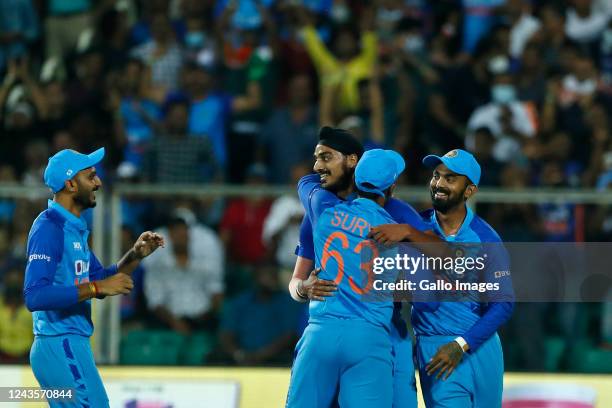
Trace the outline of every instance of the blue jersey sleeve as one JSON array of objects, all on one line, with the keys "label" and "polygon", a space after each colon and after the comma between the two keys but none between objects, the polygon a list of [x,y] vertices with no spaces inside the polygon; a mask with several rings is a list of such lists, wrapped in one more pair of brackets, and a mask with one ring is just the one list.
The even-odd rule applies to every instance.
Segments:
[{"label": "blue jersey sleeve", "polygon": [[493,335],[511,316],[514,309],[514,293],[510,276],[510,263],[507,251],[501,242],[484,244],[485,252],[487,256],[487,260],[482,282],[498,284],[500,290],[490,291],[487,292],[487,303],[482,306],[483,313],[480,319],[462,336],[466,341],[470,347],[470,351],[475,351],[479,346]]},{"label": "blue jersey sleeve", "polygon": [[426,231],[431,230],[430,226],[424,222],[420,214],[410,205],[393,197],[387,201],[384,208],[398,224],[406,224],[411,226],[420,231]]},{"label": "blue jersey sleeve", "polygon": [[295,251],[295,255],[312,260],[315,259],[313,239],[313,235],[312,224],[308,216],[305,215],[300,226],[299,241]]},{"label": "blue jersey sleeve", "polygon": [[65,286],[53,285],[54,277],[58,266],[62,260],[63,248],[63,232],[61,228],[51,223],[42,223],[34,226],[28,240],[27,251],[27,261],[24,284],[24,295],[26,307],[31,311],[63,309],[78,304],[78,290],[76,286]]},{"label": "blue jersey sleeve", "polygon": [[117,264],[113,264],[105,269],[99,260],[94,253],[90,251],[90,260],[89,273],[90,281],[97,281],[102,280],[117,273],[118,271]]},{"label": "blue jersey sleeve", "polygon": [[310,219],[312,224],[315,225],[320,215],[326,209],[334,206],[342,200],[333,193],[322,188],[320,184],[320,177],[316,174],[311,174],[301,178],[298,184],[298,195],[307,215]]}]

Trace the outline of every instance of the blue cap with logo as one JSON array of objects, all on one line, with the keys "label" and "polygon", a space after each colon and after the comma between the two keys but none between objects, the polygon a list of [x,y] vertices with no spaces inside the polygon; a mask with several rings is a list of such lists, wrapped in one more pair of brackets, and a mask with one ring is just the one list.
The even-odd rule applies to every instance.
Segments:
[{"label": "blue cap with logo", "polygon": [[459,149],[454,149],[442,156],[430,155],[426,156],[422,161],[425,166],[432,168],[434,168],[442,162],[447,168],[455,173],[466,176],[473,184],[478,185],[481,175],[481,168],[473,155],[465,150]]},{"label": "blue cap with logo", "polygon": [[365,152],[358,163],[355,172],[355,182],[359,190],[374,193],[384,197],[384,191],[394,184],[405,167],[405,162],[400,154],[392,150],[377,149],[373,149]]},{"label": "blue cap with logo", "polygon": [[49,159],[48,164],[44,173],[44,183],[55,193],[63,189],[65,181],[71,179],[80,171],[96,165],[102,160],[105,154],[105,149],[101,148],[89,154],[83,154],[71,149],[65,149],[57,153]]}]

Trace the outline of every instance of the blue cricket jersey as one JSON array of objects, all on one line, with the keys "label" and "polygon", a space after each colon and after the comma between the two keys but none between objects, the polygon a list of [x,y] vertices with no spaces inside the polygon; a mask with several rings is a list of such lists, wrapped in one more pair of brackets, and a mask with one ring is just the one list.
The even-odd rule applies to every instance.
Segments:
[{"label": "blue cricket jersey", "polygon": [[[384,208],[397,224],[408,224],[420,231],[426,231],[431,230],[431,227],[423,221],[419,213],[410,205],[402,201],[392,197],[385,204]],[[315,254],[312,223],[308,213],[306,213],[300,226],[299,241],[295,251],[296,255],[315,261]],[[394,303],[393,322],[400,336],[404,339],[407,335],[407,330],[406,325],[401,315],[401,302]],[[335,205],[343,202],[344,200],[337,196],[328,192],[329,194],[320,193],[317,199],[326,201],[328,205]],[[315,183],[309,186],[314,188],[314,184],[318,184],[318,188],[323,189],[320,186],[320,177],[314,173],[303,178],[309,183]],[[347,198],[347,201],[353,201],[357,196],[353,194]]]},{"label": "blue cricket jersey", "polygon": [[[396,223],[392,217],[379,205],[370,199],[358,198],[352,201],[341,201],[337,196],[321,187],[318,175],[310,175],[302,178],[298,184],[298,193],[314,229],[314,243],[315,265],[322,268],[319,277],[338,283],[338,290],[335,295],[323,301],[311,301],[309,305],[310,322],[317,322],[324,318],[354,319],[359,318],[391,331],[393,308],[393,301],[363,301],[368,279],[368,270],[364,268],[362,257],[366,251],[371,255],[374,253],[367,237],[371,227],[382,224]],[[389,256],[382,252],[379,256]]]},{"label": "blue cricket jersey", "polygon": [[76,216],[54,201],[49,200],[48,208],[36,218],[29,233],[27,247],[27,262],[25,274],[24,291],[25,303],[29,310],[33,312],[33,329],[35,335],[52,336],[71,334],[91,336],[93,332],[93,326],[91,318],[91,300],[78,302],[78,284],[103,279],[117,272],[117,265],[104,268],[88,246],[87,240],[89,233],[86,222],[83,218]]},{"label": "blue cricket jersey", "polygon": [[487,259],[484,272],[480,278],[482,282],[498,282],[501,288],[495,302],[474,302],[468,301],[446,302],[439,302],[438,307],[433,310],[413,307],[412,314],[412,324],[416,334],[428,336],[437,335],[455,335],[462,336],[470,346],[470,352],[475,351],[480,345],[494,334],[498,328],[510,318],[514,307],[514,297],[510,277],[507,273],[499,274],[494,273],[502,271],[506,272],[510,270],[508,255],[499,236],[494,229],[468,207],[466,217],[456,235],[446,236],[439,225],[434,210],[430,209],[421,213],[422,217],[441,238],[448,242],[479,243],[492,243],[484,246],[487,248]]},{"label": "blue cricket jersey", "polygon": [[[408,224],[420,231],[426,231],[431,230],[431,226],[424,222],[418,212],[410,205],[402,201],[392,197],[387,202],[384,207],[387,212],[394,220],[397,224]],[[309,215],[305,214],[300,227],[299,240],[298,244],[295,250],[296,255],[312,260],[316,259],[315,258],[312,224]],[[345,201],[330,192],[330,196],[325,195],[325,200],[330,204],[335,204]],[[320,177],[315,174],[305,176],[310,184],[311,182],[320,184]],[[356,193],[346,198],[350,201],[356,198]]]}]

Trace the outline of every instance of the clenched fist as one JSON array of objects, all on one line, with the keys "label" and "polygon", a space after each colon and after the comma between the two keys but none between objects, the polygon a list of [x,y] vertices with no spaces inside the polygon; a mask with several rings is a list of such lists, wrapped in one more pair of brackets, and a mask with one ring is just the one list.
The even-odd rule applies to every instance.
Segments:
[{"label": "clenched fist", "polygon": [[122,273],[117,273],[105,279],[96,282],[97,287],[99,296],[111,296],[121,294],[128,294],[134,286],[133,282],[130,276],[126,274]]}]

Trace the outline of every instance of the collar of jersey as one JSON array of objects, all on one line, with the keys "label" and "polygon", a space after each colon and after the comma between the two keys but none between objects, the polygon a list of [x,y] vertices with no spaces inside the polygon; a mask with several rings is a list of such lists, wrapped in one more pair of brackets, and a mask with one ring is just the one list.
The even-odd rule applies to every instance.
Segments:
[{"label": "collar of jersey", "polygon": [[345,199],[345,201],[353,201],[359,197],[357,193],[358,192],[352,192],[352,193],[348,195]]},{"label": "collar of jersey", "polygon": [[436,215],[436,210],[432,211],[431,217],[431,221],[438,233],[448,242],[461,241],[461,235],[466,232],[473,219],[474,214],[470,207],[466,205],[466,216],[461,226],[456,234],[450,236],[446,236],[438,223]]},{"label": "collar of jersey", "polygon": [[48,208],[55,211],[70,225],[81,231],[87,230],[87,225],[85,221],[82,217],[78,217],[71,213],[60,204],[52,200],[48,200]]},{"label": "collar of jersey", "polygon": [[362,205],[368,206],[374,208],[382,208],[382,207],[372,200],[367,198],[359,197],[358,197],[353,200],[353,203],[359,203]]}]

